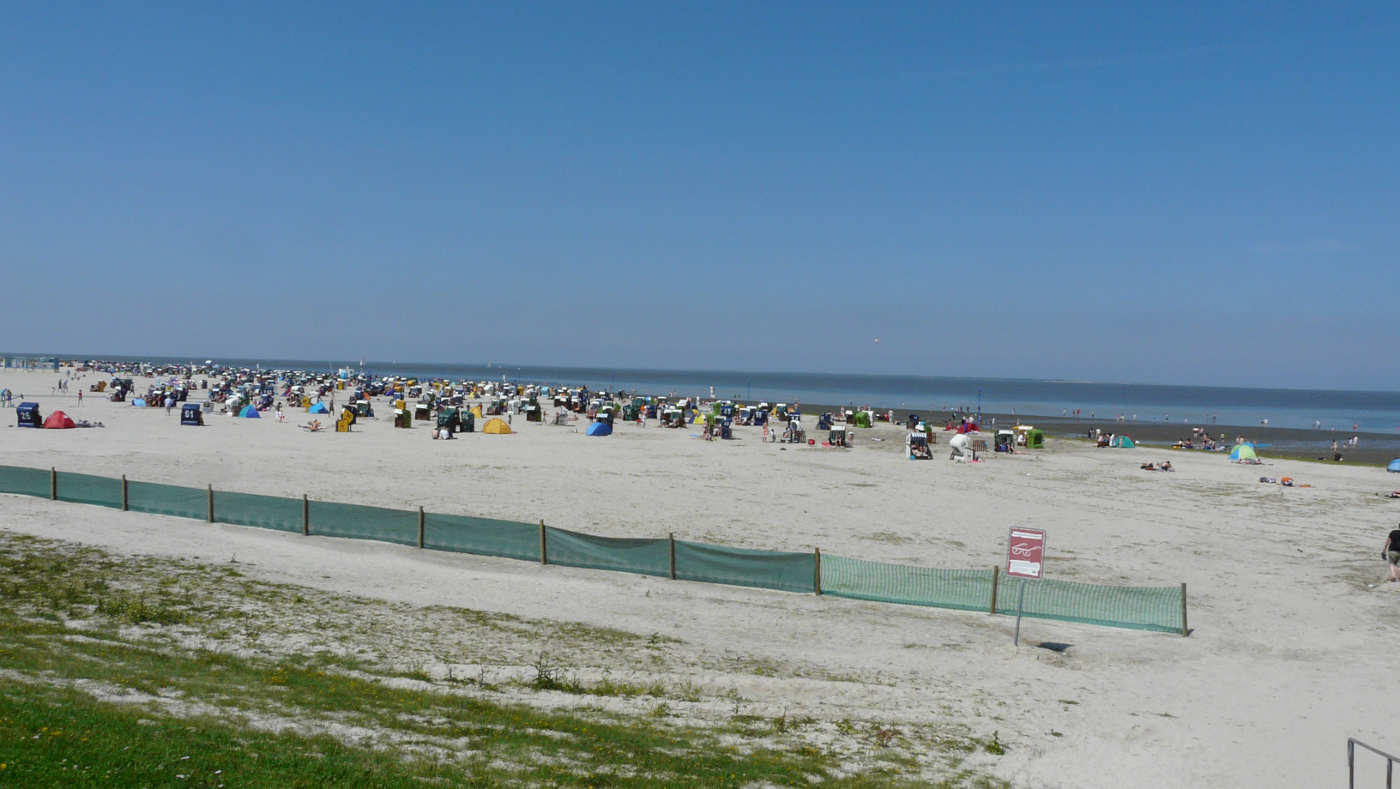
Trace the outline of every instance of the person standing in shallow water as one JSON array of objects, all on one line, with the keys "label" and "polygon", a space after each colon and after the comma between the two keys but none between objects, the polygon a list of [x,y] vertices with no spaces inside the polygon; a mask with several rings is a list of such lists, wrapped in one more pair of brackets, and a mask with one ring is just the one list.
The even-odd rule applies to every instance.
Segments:
[{"label": "person standing in shallow water", "polygon": [[1382,553],[1388,564],[1390,576],[1386,581],[1391,582],[1400,582],[1400,525],[1391,530],[1386,540]]}]

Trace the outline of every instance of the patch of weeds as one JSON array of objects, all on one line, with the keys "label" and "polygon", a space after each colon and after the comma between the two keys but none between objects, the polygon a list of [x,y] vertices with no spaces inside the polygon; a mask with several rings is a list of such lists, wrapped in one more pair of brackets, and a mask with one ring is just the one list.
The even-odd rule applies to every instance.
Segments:
[{"label": "patch of weeds", "polygon": [[553,663],[548,653],[540,652],[532,664],[535,674],[534,678],[528,683],[531,688],[538,690],[558,691],[570,693],[582,693],[586,690],[573,678],[565,676],[561,667]]},{"label": "patch of weeds", "polygon": [[899,733],[896,729],[889,727],[882,727],[877,725],[872,728],[870,735],[871,740],[878,748],[888,748],[893,744]]},{"label": "patch of weeds", "polygon": [[655,648],[667,643],[684,643],[679,639],[667,636],[657,632],[653,632],[647,637],[646,646]]},{"label": "patch of weeds", "polygon": [[699,702],[702,698],[701,689],[688,679],[685,683],[675,688],[673,692],[674,696],[682,701],[691,702]]},{"label": "patch of weeds", "polygon": [[99,598],[96,607],[97,612],[129,624],[153,623],[163,625],[182,624],[188,622],[189,618],[186,612],[177,608],[159,603],[149,603],[144,596],[125,594],[116,594]]},{"label": "patch of weeds", "polygon": [[788,721],[787,710],[785,707],[782,714],[775,717],[772,721],[772,727],[774,732],[780,734],[788,731]]},{"label": "patch of weeds", "polygon": [[621,697],[629,697],[644,696],[661,697],[666,695],[666,690],[663,684],[657,682],[646,685],[618,682],[606,678],[598,683],[587,688],[586,692],[591,695]]}]

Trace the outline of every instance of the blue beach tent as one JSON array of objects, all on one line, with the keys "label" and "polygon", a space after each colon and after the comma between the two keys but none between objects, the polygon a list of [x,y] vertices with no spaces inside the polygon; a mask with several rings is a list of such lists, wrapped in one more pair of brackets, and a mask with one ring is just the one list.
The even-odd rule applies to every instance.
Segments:
[{"label": "blue beach tent", "polygon": [[1229,456],[1229,460],[1233,462],[1239,462],[1247,460],[1257,460],[1257,455],[1253,445],[1248,443],[1242,443],[1234,446],[1231,450]]},{"label": "blue beach tent", "polygon": [[586,431],[586,435],[591,436],[609,436],[612,432],[612,428],[608,426],[606,422],[599,421],[591,424]]},{"label": "blue beach tent", "polygon": [[318,401],[318,402],[312,404],[308,409],[308,413],[315,414],[328,414],[329,410],[325,404]]},{"label": "blue beach tent", "polygon": [[1391,461],[1387,467],[1387,471],[1391,472],[1400,473],[1400,458],[1396,458]]},{"label": "blue beach tent", "polygon": [[244,406],[239,415],[242,418],[251,418],[255,419],[260,418],[260,414],[253,405],[249,404]]}]

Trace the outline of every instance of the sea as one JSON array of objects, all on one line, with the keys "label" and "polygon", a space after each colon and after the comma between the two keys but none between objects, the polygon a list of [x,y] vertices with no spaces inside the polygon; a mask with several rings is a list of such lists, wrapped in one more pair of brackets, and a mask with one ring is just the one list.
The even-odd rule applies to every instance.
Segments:
[{"label": "sea", "polygon": [[[754,402],[868,406],[905,413],[979,412],[1041,418],[1191,425],[1268,426],[1394,436],[1400,447],[1400,392],[1171,385],[1035,379],[717,370],[675,370],[558,366],[343,360],[292,360],[233,358],[212,360],[219,365],[330,372],[346,367],[380,376],[487,380],[556,385],[585,385],[589,388]],[[104,360],[186,364],[204,362],[188,358],[102,356]],[[78,355],[58,355],[65,359],[97,358]]]}]

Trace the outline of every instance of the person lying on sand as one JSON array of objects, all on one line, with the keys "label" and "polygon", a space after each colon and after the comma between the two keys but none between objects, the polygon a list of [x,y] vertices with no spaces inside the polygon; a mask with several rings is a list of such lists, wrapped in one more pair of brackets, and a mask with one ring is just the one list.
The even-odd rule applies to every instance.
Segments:
[{"label": "person lying on sand", "polygon": [[303,429],[312,432],[317,432],[322,430],[322,426],[318,419],[313,419],[311,422],[305,425],[299,425]]}]

